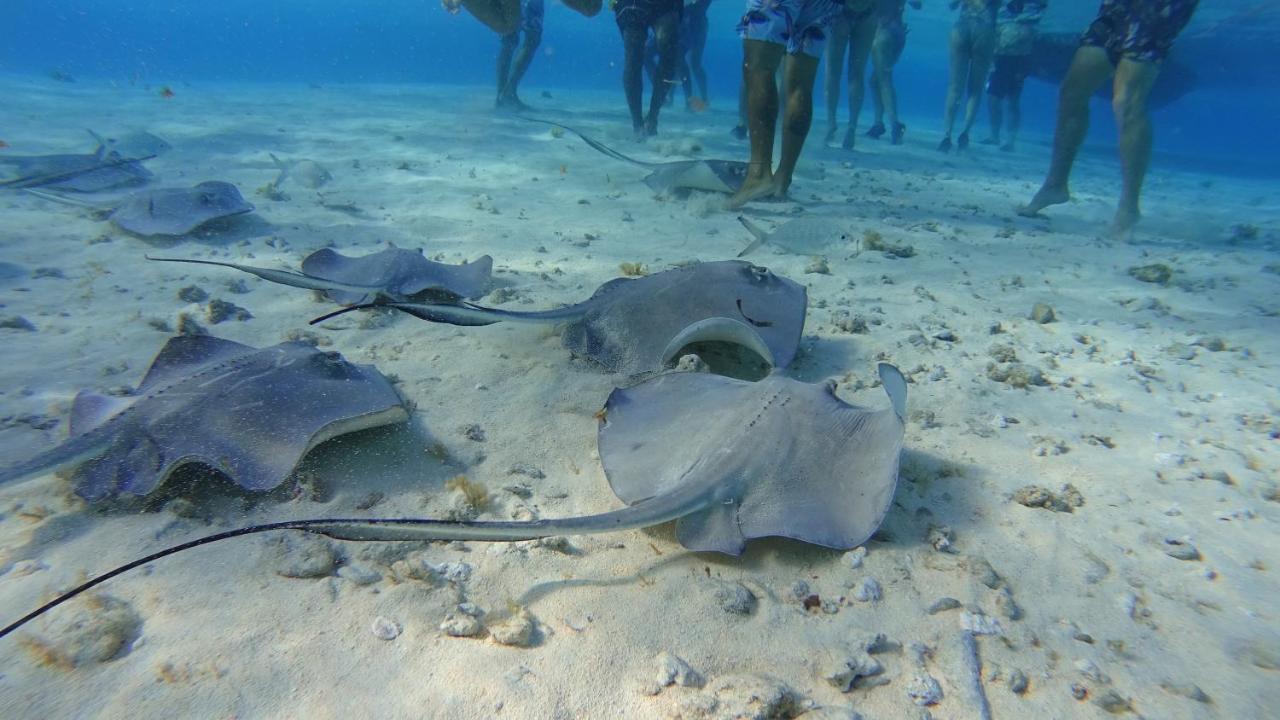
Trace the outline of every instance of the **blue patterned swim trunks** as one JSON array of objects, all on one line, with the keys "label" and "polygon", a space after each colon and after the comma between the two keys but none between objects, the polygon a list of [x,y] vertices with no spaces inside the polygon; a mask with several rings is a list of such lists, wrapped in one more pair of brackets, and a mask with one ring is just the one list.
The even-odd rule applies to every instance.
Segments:
[{"label": "blue patterned swim trunks", "polygon": [[542,32],[545,12],[544,0],[523,0],[521,8],[521,17],[520,30],[528,34],[539,34]]},{"label": "blue patterned swim trunks", "polygon": [[1118,63],[1122,58],[1142,62],[1159,62],[1167,56],[1176,38],[1190,20],[1198,4],[1198,0],[1103,0],[1097,17],[1085,32],[1081,40],[1083,46],[1098,47],[1106,51],[1113,65]]},{"label": "blue patterned swim trunks", "polygon": [[826,29],[834,17],[842,11],[842,6],[832,0],[748,0],[746,12],[736,27],[741,38],[785,45],[788,54],[802,53],[815,57],[822,57],[826,38]]}]

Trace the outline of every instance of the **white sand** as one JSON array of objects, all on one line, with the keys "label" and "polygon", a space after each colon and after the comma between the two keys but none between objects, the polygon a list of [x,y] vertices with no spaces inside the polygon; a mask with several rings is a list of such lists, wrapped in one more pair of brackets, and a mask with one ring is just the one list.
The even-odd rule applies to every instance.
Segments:
[{"label": "white sand", "polygon": [[[37,665],[21,638],[56,638],[77,608],[67,605],[0,643],[0,706],[5,717],[665,717],[711,707],[699,690],[675,687],[647,696],[659,652],[676,654],[716,685],[738,674],[763,673],[789,685],[806,706],[852,707],[868,718],[920,717],[907,692],[917,675],[933,676],[944,693],[933,718],[978,718],[960,642],[962,608],[926,614],[937,599],[950,596],[999,620],[1004,636],[978,638],[994,717],[1105,717],[1093,700],[1113,692],[1146,718],[1267,718],[1280,703],[1276,504],[1280,276],[1274,268],[1279,222],[1274,183],[1174,173],[1156,163],[1146,196],[1147,220],[1131,245],[1101,240],[1119,180],[1111,157],[1083,157],[1075,178],[1076,201],[1037,221],[1014,217],[1011,207],[1031,196],[1048,152],[1030,141],[1013,156],[979,146],[965,156],[937,156],[936,118],[914,119],[905,148],[861,138],[858,152],[809,147],[794,195],[917,251],[913,258],[829,255],[831,275],[803,274],[810,258],[759,251],[752,259],[809,286],[810,312],[796,378],[840,380],[847,400],[880,406],[882,391],[849,387],[872,379],[875,359],[891,360],[913,378],[902,481],[884,530],[858,570],[840,553],[788,542],[754,541],[741,559],[684,552],[668,528],[572,539],[573,555],[540,546],[428,545],[414,557],[474,565],[464,596],[497,619],[521,605],[538,621],[537,645],[526,649],[443,635],[437,628],[460,598],[456,587],[391,578],[392,547],[340,543],[348,563],[378,570],[384,579],[365,588],[339,577],[305,580],[278,577],[260,536],[201,548],[111,581],[104,593],[128,602],[143,619],[140,638],[118,658],[66,670]],[[147,323],[204,311],[175,297],[191,283],[253,312],[253,320],[208,326],[215,335],[258,346],[274,344],[327,308],[301,292],[223,270],[145,262],[147,252],[295,268],[305,254],[329,244],[358,255],[392,241],[456,263],[488,252],[516,298],[503,307],[538,310],[581,299],[631,261],[657,271],[679,260],[731,258],[749,239],[731,213],[707,212],[708,198],[656,201],[639,181],[643,173],[539,126],[489,115],[489,89],[411,87],[177,86],[170,101],[141,89],[3,78],[8,154],[87,148],[84,125],[106,133],[141,127],[167,138],[175,150],[149,164],[163,184],[234,181],[259,210],[221,235],[163,248],[125,235],[79,211],[20,194],[0,195],[0,260],[64,273],[0,288],[0,317],[25,316],[38,331],[0,330],[0,448],[7,464],[60,442],[65,426],[34,428],[30,416],[62,421],[77,389],[134,386],[167,335]],[[618,507],[597,462],[594,414],[618,379],[570,358],[553,333],[533,327],[452,328],[401,318],[381,329],[357,329],[358,317],[316,330],[347,358],[398,376],[418,410],[413,431],[374,432],[321,447],[306,463],[332,487],[332,500],[266,503],[241,514],[226,497],[213,505],[211,526],[170,513],[88,510],[52,475],[0,490],[0,605],[5,623],[75,582],[143,554],[215,530],[283,518],[349,515],[371,490],[386,493],[376,514],[440,516],[461,502],[443,483],[461,471],[493,492],[488,518],[570,516]],[[625,149],[652,158],[663,143],[698,139],[708,157],[745,158],[726,107],[698,117],[667,111],[661,141],[642,148],[626,141],[619,94],[556,94],[552,100],[525,96]],[[354,203],[359,216],[324,207],[316,192],[285,184],[290,201],[273,202],[252,193],[276,174],[266,153],[319,160],[334,174],[322,203]],[[881,681],[843,694],[822,676],[876,632],[887,636]],[[988,378],[989,347],[1000,343],[1043,370],[1051,385],[1018,390]],[[1030,483],[1056,491],[1070,482],[1086,500],[1073,514],[1021,506],[1008,498]],[[726,614],[714,594],[735,581],[754,591],[759,605],[750,617]],[[1023,612],[1015,621],[970,569],[986,558]],[[1169,287],[1137,282],[1125,270],[1157,261],[1177,270]],[[1190,538],[1202,560],[1175,560],[1162,550],[1165,538]],[[800,580],[838,612],[806,611],[791,590]],[[833,321],[842,310],[872,321],[869,334],[845,334]],[[932,525],[950,526],[954,553],[938,552],[925,540]],[[404,628],[393,641],[378,640],[370,628],[380,615]],[[1059,320],[1042,326],[1026,318],[1035,302],[1050,303]],[[852,599],[867,576],[884,588],[876,604]],[[1257,225],[1257,239],[1228,242],[1236,223]],[[519,462],[542,469],[545,480],[507,474]],[[1007,688],[1015,669],[1030,678],[1024,696]],[[532,486],[527,501],[501,489],[520,481]],[[437,440],[454,460],[447,464],[425,451]],[[464,438],[470,423],[485,429],[483,444]],[[1218,353],[1193,343],[1211,336],[1226,344]],[[1088,688],[1089,700],[1072,699],[1073,682]],[[933,648],[920,668],[911,647]],[[1209,702],[1187,698],[1192,684]],[[248,294],[225,289],[244,279]]]}]

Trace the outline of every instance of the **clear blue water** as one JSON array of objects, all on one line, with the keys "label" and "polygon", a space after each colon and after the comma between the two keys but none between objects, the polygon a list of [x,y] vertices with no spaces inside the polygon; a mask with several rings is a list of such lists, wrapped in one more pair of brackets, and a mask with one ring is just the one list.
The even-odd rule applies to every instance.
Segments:
[{"label": "clear blue water", "polygon": [[[465,16],[450,17],[435,0],[391,0],[375,3],[233,0],[218,3],[97,0],[9,0],[0,34],[0,70],[37,73],[58,69],[75,76],[145,83],[197,83],[202,80],[291,81],[318,83],[490,83],[497,40],[485,27]],[[1256,0],[1204,3],[1183,36],[1194,37],[1206,82],[1196,91],[1157,113],[1157,152],[1191,167],[1255,174],[1280,166],[1280,143],[1275,142],[1273,129],[1280,125],[1280,60],[1271,47],[1280,31],[1280,11]],[[610,11],[588,20],[554,2],[549,5],[542,47],[524,85],[529,88],[619,88],[619,111],[624,111],[619,83],[622,48]],[[946,40],[952,14],[936,0],[920,12],[908,11],[912,33],[897,71],[903,116],[939,126],[946,79]],[[712,100],[726,106],[733,102],[742,50],[732,29],[742,9],[738,1],[717,0],[710,9],[711,29],[705,63],[711,76]],[[1024,95],[1025,129],[1029,134],[1051,133],[1056,89],[1033,80]],[[1054,2],[1045,23],[1045,30],[1077,31],[1087,23],[1096,7],[1092,1]],[[1090,144],[1106,147],[1114,145],[1115,133],[1105,101],[1095,104]]]}]

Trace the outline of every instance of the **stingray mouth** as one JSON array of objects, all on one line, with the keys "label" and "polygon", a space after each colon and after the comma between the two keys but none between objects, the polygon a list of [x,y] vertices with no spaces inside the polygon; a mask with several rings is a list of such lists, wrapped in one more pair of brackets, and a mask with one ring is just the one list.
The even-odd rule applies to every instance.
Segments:
[{"label": "stingray mouth", "polygon": [[724,317],[712,317],[692,323],[670,340],[662,355],[663,367],[672,368],[680,358],[687,354],[695,354],[705,361],[714,373],[747,380],[758,380],[768,375],[775,364],[773,353],[764,340],[751,324],[736,319]]}]

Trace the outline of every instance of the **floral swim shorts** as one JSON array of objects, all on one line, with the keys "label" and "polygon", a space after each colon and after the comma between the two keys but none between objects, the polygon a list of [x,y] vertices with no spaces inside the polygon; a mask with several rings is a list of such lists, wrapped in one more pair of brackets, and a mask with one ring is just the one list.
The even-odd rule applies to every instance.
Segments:
[{"label": "floral swim shorts", "polygon": [[826,29],[834,17],[842,11],[842,6],[832,0],[748,0],[746,12],[736,27],[741,38],[784,45],[789,54],[803,53],[815,57],[822,57],[826,38]]},{"label": "floral swim shorts", "polygon": [[1190,20],[1198,4],[1198,0],[1103,0],[1097,17],[1085,32],[1081,40],[1081,45],[1098,47],[1106,51],[1112,64],[1117,64],[1122,58],[1142,62],[1159,62],[1167,56],[1177,36]]}]

